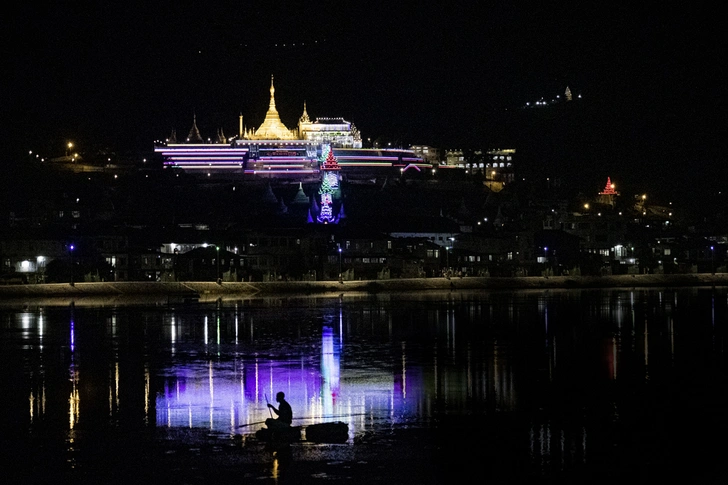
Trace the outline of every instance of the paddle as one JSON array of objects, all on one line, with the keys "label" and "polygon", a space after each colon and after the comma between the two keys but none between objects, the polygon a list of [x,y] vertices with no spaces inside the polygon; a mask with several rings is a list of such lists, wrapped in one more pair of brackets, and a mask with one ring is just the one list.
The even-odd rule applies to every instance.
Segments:
[{"label": "paddle", "polygon": [[[307,420],[327,419],[338,418],[343,418],[357,416],[365,416],[370,414],[368,413],[357,413],[355,414],[329,415],[318,416],[308,417],[301,417],[293,418],[294,421]],[[261,422],[257,422],[239,425],[235,426],[235,428],[240,428],[260,424],[265,424],[265,420]],[[387,419],[385,418],[374,418],[377,419]]]}]

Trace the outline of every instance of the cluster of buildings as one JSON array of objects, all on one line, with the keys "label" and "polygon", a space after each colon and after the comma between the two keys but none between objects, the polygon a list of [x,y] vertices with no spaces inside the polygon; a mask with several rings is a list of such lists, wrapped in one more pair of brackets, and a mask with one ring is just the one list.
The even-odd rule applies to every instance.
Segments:
[{"label": "cluster of buildings", "polygon": [[238,281],[368,279],[457,276],[530,276],[725,271],[728,233],[699,231],[669,206],[654,205],[644,194],[633,199],[622,197],[609,177],[601,192],[596,187],[593,196],[565,196],[545,184],[533,186],[519,182],[516,149],[462,150],[415,146],[404,149],[363,148],[361,135],[353,124],[341,118],[309,118],[305,105],[297,126],[292,129],[282,124],[275,103],[275,88],[271,77],[269,108],[264,120],[257,128],[246,127],[240,114],[238,134],[228,140],[220,128],[214,140],[203,141],[194,118],[187,138],[178,141],[176,133],[154,146],[158,167],[132,170],[119,177],[110,173],[71,175],[83,183],[62,188],[62,195],[25,210],[11,207],[3,217],[0,244],[0,278],[3,283],[25,283],[99,281]]}]

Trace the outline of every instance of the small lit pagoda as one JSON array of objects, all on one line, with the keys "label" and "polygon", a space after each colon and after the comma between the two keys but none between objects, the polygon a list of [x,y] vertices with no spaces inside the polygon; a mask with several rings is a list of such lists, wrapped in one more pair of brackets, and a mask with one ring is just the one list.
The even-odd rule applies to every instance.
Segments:
[{"label": "small lit pagoda", "polygon": [[605,188],[598,195],[597,202],[602,204],[609,205],[613,207],[616,202],[616,198],[619,194],[615,189],[615,184],[611,182],[611,178],[608,176]]},{"label": "small lit pagoda", "polygon": [[[320,203],[318,208],[318,213],[315,218],[316,222],[324,224],[338,224],[343,215],[343,204],[341,201],[341,194],[339,173],[341,169],[331,147],[326,145],[322,148],[321,180],[321,184],[318,192],[320,196]],[[334,208],[334,204],[338,204],[338,209],[335,214]],[[310,213],[308,221],[313,222],[313,217]]]}]

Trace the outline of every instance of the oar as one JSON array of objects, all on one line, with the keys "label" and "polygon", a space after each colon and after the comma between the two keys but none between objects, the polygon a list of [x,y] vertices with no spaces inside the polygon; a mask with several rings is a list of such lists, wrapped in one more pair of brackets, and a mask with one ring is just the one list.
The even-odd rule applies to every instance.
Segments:
[{"label": "oar", "polygon": [[264,394],[266,401],[268,405],[268,407],[267,405],[270,415],[271,419],[272,417],[272,412],[270,407],[269,406],[270,402],[269,404],[269,401],[267,397],[267,394]]},{"label": "oar", "polygon": [[265,424],[265,421],[260,421],[262,422],[256,422],[239,425],[235,426],[235,428],[240,428],[257,425],[261,424]]},{"label": "oar", "polygon": [[[357,416],[369,415],[369,413],[361,413],[357,414],[335,415],[322,416],[310,417],[303,417],[293,418],[293,420],[307,420],[326,419]],[[241,428],[265,423],[265,420],[260,422],[256,422],[245,424],[235,426],[235,428]],[[385,418],[376,418],[379,419],[387,419]]]}]

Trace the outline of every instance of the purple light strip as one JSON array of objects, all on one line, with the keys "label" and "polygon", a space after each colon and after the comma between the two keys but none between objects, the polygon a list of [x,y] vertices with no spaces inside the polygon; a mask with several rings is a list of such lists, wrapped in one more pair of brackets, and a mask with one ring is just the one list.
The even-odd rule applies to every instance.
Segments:
[{"label": "purple light strip", "polygon": [[306,157],[259,157],[258,160],[263,161],[285,162],[286,161],[314,161]]},{"label": "purple light strip", "polygon": [[393,160],[395,161],[400,159],[397,157],[390,157],[368,156],[348,156],[342,155],[336,157],[339,159],[339,163],[341,163],[341,160]]},{"label": "purple light strip", "polygon": [[185,160],[196,161],[198,162],[207,160],[212,161],[231,162],[238,161],[238,162],[242,161],[242,158],[236,157],[223,158],[207,157],[179,157],[173,156],[175,157],[168,157],[167,160]]},{"label": "purple light strip", "polygon": [[298,173],[303,174],[311,174],[317,172],[313,170],[245,170],[244,173],[253,174],[294,174]]},{"label": "purple light strip", "polygon": [[154,150],[164,155],[181,154],[209,154],[213,153],[230,154],[238,154],[236,153],[244,154],[250,151],[247,149],[201,149],[197,150],[191,149],[165,150]]},{"label": "purple light strip", "polygon": [[234,163],[230,162],[212,163],[202,163],[193,161],[191,162],[169,161],[171,162],[163,162],[167,165],[195,165],[199,167],[241,167],[243,164],[239,162]]}]

